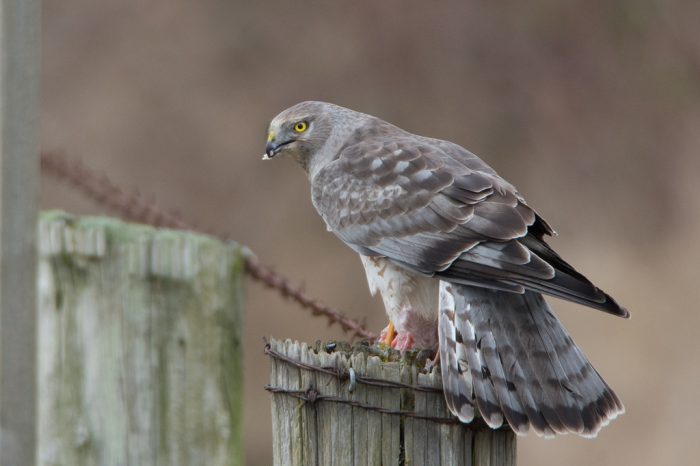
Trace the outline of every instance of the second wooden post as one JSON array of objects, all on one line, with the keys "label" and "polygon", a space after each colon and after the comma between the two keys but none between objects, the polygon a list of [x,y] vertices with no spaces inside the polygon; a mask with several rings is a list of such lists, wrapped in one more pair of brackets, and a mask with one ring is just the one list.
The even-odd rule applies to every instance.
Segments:
[{"label": "second wooden post", "polygon": [[272,394],[273,458],[275,466],[377,466],[409,465],[452,466],[515,466],[515,434],[508,428],[493,430],[478,421],[471,425],[460,424],[448,411],[443,396],[439,371],[420,372],[427,356],[413,353],[400,357],[394,352],[367,345],[312,345],[291,341],[271,340],[266,349],[272,361],[271,383],[267,388]]}]

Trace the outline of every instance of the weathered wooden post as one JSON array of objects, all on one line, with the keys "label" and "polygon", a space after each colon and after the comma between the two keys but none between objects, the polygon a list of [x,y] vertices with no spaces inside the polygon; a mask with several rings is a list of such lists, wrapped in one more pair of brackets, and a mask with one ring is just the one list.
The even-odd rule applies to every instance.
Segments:
[{"label": "weathered wooden post", "polygon": [[492,430],[479,421],[469,425],[461,424],[448,412],[441,389],[441,379],[438,371],[422,373],[428,354],[412,353],[400,358],[396,352],[362,344],[309,345],[304,343],[271,340],[265,348],[272,361],[271,384],[266,388],[272,392],[273,458],[274,466],[377,466],[409,465],[414,466],[514,466],[516,453],[515,434],[509,429]]},{"label": "weathered wooden post", "polygon": [[241,352],[241,284],[243,261],[240,248],[201,235],[129,224],[109,218],[76,218],[60,213],[43,214],[39,225],[39,407],[38,458],[41,465],[243,465],[241,430],[242,357]]}]

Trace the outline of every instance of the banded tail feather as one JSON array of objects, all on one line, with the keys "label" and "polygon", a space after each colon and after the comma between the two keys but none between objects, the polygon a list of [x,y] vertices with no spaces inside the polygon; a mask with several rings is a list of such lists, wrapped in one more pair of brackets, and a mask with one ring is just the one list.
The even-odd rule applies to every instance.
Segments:
[{"label": "banded tail feather", "polygon": [[606,424],[624,411],[622,403],[578,348],[541,295],[532,291],[516,294],[445,282],[441,282],[439,329],[441,363],[446,402],[451,411],[464,422],[471,422],[476,411],[492,429],[507,423],[518,435],[526,434],[531,427],[537,434],[547,437],[565,433],[572,433],[591,438]]}]

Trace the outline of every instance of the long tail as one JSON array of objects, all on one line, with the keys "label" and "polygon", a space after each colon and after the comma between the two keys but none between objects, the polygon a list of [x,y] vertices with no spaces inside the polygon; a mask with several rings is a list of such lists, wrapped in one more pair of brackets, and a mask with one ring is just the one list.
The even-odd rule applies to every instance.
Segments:
[{"label": "long tail", "polygon": [[489,426],[496,428],[507,422],[517,434],[525,434],[531,426],[537,434],[547,436],[565,433],[574,433],[591,438],[611,420],[625,411],[622,403],[578,348],[539,293],[528,291],[518,294],[442,282],[440,290],[440,311],[439,330],[441,363],[445,397],[450,410],[464,422],[472,421],[476,409]]}]

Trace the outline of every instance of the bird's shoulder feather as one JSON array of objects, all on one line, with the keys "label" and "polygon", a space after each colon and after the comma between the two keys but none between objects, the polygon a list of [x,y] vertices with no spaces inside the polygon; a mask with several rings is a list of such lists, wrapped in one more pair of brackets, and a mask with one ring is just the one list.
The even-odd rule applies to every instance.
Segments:
[{"label": "bird's shoulder feather", "polygon": [[333,160],[320,170],[312,180],[312,199],[315,206],[332,230],[346,242],[367,247],[376,246],[385,239],[405,238],[417,234],[460,238],[464,246],[473,246],[475,242],[494,240],[505,241],[525,235],[529,226],[535,222],[536,215],[513,186],[498,176],[495,171],[473,154],[453,143],[414,135],[387,124],[360,128],[351,135]]}]

